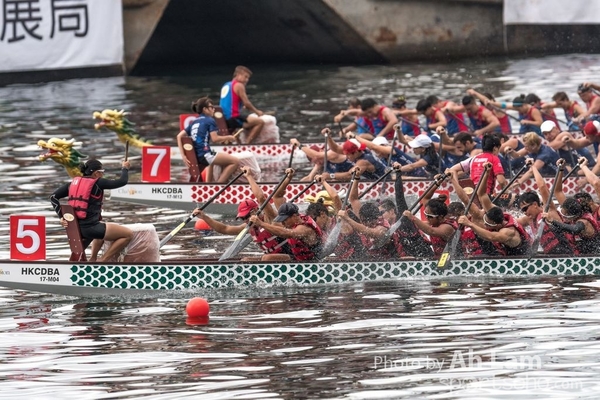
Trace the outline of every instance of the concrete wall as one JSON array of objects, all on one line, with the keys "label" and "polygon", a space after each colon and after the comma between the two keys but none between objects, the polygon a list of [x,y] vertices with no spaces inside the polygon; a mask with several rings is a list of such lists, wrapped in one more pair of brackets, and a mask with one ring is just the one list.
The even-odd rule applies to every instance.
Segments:
[{"label": "concrete wall", "polygon": [[[599,51],[600,43],[592,39],[600,33],[600,26],[504,26],[502,19],[503,0],[222,0],[210,1],[182,0],[125,0],[125,2],[142,2],[147,11],[125,12],[127,70],[142,73],[154,68],[172,64],[180,65],[253,64],[276,62],[325,63],[380,63],[430,59],[449,59],[495,55],[514,54]],[[153,24],[160,18],[155,30]]]}]

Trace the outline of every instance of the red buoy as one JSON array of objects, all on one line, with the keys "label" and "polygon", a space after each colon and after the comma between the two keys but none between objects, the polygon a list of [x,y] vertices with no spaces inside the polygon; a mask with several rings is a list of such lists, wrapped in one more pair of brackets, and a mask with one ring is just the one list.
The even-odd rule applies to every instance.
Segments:
[{"label": "red buoy", "polygon": [[198,297],[195,297],[188,301],[186,308],[186,312],[189,317],[207,317],[210,311],[210,307],[206,299]]},{"label": "red buoy", "polygon": [[196,230],[209,231],[213,229],[203,220],[202,219],[198,219],[195,223],[194,229]]}]

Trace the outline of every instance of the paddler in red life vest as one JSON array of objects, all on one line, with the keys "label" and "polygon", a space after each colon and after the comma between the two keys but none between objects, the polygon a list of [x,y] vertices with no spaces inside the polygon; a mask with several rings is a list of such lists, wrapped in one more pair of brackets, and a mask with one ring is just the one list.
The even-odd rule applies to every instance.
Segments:
[{"label": "paddler in red life vest", "polygon": [[[483,219],[485,228],[473,222],[465,216],[461,216],[458,221],[461,224],[471,228],[476,235],[486,240],[491,241],[502,254],[509,256],[525,255],[529,254],[531,243],[531,238],[520,224],[509,214],[504,212],[500,207],[494,206],[486,192],[487,173],[482,175],[482,183],[477,194],[485,212]],[[492,168],[491,163],[486,163],[483,167],[487,169]]]},{"label": "paddler in red life vest", "polygon": [[361,101],[361,107],[364,117],[362,122],[369,130],[371,134],[370,137],[366,134],[361,136],[366,139],[372,139],[378,136],[381,136],[391,140],[393,138],[394,132],[393,126],[398,123],[398,119],[392,110],[387,107],[379,105],[373,98],[366,98]]},{"label": "paddler in red life vest", "polygon": [[[586,192],[579,192],[581,193],[576,193],[574,197],[579,201],[582,206],[586,211],[591,213],[600,225],[600,206],[598,203],[594,202],[590,194]],[[578,159],[580,169],[584,174],[589,183],[593,186],[596,194],[600,199],[600,178],[591,171],[588,166],[588,159],[584,157]]]},{"label": "paddler in red life vest", "polygon": [[[596,145],[600,143],[600,122],[596,121],[589,121],[584,125],[583,132],[586,136],[583,138],[574,138],[569,135],[564,137],[563,140],[574,149],[583,149],[592,144]],[[600,173],[600,153],[596,158],[596,162],[591,171],[597,175]],[[588,182],[586,178],[584,178],[578,182],[578,186],[582,187]]]},{"label": "paddler in red life vest", "polygon": [[[519,196],[519,207],[521,211],[525,216],[517,219],[525,227],[530,227],[534,237],[538,234],[539,226],[541,221],[544,217],[542,204],[545,204],[550,201],[549,212],[552,218],[563,222],[554,204],[550,198],[550,192],[543,177],[533,162],[531,167],[542,201],[536,192],[525,192]],[[552,224],[544,224],[539,244],[542,248],[544,254],[575,254],[575,246],[572,235],[567,235],[557,230]],[[556,165],[562,170],[565,165],[564,160],[560,159]],[[528,158],[528,162],[533,161]]]},{"label": "paddler in red life vest", "polygon": [[563,191],[562,182],[562,169],[558,175],[554,193],[556,199],[560,205],[558,212],[563,222],[557,219],[550,214],[544,216],[548,222],[554,226],[560,233],[572,235],[575,244],[575,248],[579,255],[593,255],[597,254],[600,247],[600,226],[592,214],[586,211],[578,201],[574,198],[567,198]]},{"label": "paddler in red life vest", "polygon": [[334,217],[342,207],[342,202],[336,190],[327,182],[323,179],[321,175],[315,175],[315,182],[322,184],[324,190],[318,192],[316,196],[305,196],[303,201],[309,204],[306,210],[306,215],[310,216],[317,224],[321,229],[326,239],[327,235],[335,225],[335,219]]},{"label": "paddler in red life vest", "polygon": [[57,189],[50,197],[50,201],[56,213],[61,219],[61,223],[65,228],[67,224],[63,217],[59,200],[68,196],[68,203],[74,208],[83,240],[84,249],[93,242],[90,261],[94,262],[105,239],[112,242],[110,246],[99,261],[105,261],[116,255],[128,245],[134,235],[130,228],[113,223],[101,222],[101,215],[103,199],[105,189],[115,189],[125,186],[128,181],[128,171],[130,167],[129,161],[122,161],[121,175],[116,181],[103,178],[105,171],[101,162],[97,160],[90,160],[85,163],[80,164],[79,168],[84,176],[76,177],[70,182]]},{"label": "paddler in red life vest", "polygon": [[502,110],[506,108],[506,103],[499,103],[498,107],[496,105],[494,96],[489,93],[480,93],[473,89],[468,89],[467,94],[476,98],[497,117],[500,123],[500,132],[507,134],[512,134],[512,127],[508,115]]},{"label": "paddler in red life vest", "polygon": [[[251,216],[256,215],[259,208],[258,202],[263,203],[267,199],[259,185],[255,182],[250,168],[245,166],[241,168],[257,201],[249,198],[241,202],[238,206],[238,211],[236,218],[244,223],[237,225],[228,225],[213,219],[197,207],[193,212],[194,215],[203,220],[214,230],[219,233],[227,235],[237,235],[244,230]],[[252,225],[249,232],[255,242],[264,253],[261,257],[245,257],[241,261],[287,261],[291,260],[289,253],[289,247],[286,240],[278,237],[261,228],[256,225]],[[276,217],[277,213],[272,204],[268,204],[258,218],[265,221],[271,221]],[[292,169],[288,169],[285,174],[291,174]],[[274,194],[274,203],[277,204]]]},{"label": "paddler in red life vest", "polygon": [[280,206],[276,218],[272,221],[276,223],[282,223],[276,225],[260,220],[256,215],[250,216],[250,222],[280,238],[287,240],[293,259],[297,261],[315,261],[321,249],[323,242],[323,234],[320,228],[312,218],[302,214],[300,214],[298,206],[293,203],[287,202]]}]

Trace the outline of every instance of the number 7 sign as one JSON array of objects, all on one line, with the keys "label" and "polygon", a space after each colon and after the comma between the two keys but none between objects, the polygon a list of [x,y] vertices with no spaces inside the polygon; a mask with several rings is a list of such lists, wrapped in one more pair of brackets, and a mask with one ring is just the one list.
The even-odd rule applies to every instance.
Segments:
[{"label": "number 7 sign", "polygon": [[170,181],[171,177],[170,176],[171,163],[170,154],[170,147],[166,146],[146,146],[142,148],[142,181],[149,182],[165,182]]},{"label": "number 7 sign", "polygon": [[14,260],[26,260],[30,261],[37,260],[46,260],[46,242],[45,217],[41,216],[16,216],[10,216],[10,258]]}]

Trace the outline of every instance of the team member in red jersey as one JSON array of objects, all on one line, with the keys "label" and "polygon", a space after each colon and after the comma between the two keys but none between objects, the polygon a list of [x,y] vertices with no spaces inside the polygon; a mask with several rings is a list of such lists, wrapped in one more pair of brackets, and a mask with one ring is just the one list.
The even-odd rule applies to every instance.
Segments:
[{"label": "team member in red jersey", "polygon": [[289,202],[281,205],[279,208],[277,217],[272,221],[281,223],[282,226],[268,223],[262,220],[255,215],[251,216],[249,220],[250,222],[280,238],[287,239],[292,256],[297,261],[314,261],[320,252],[323,242],[323,232],[311,217],[299,213],[298,206]]},{"label": "team member in red jersey", "polygon": [[586,121],[589,117],[593,115],[600,114],[600,96],[594,93],[594,90],[600,90],[600,86],[589,82],[581,84],[578,88],[578,94],[581,100],[585,102],[587,109],[584,113],[576,117],[574,121],[581,124]]},{"label": "team member in red jersey", "polygon": [[438,257],[441,255],[446,244],[454,235],[458,226],[455,220],[447,218],[448,208],[444,202],[438,199],[432,199],[427,203],[424,213],[427,219],[427,222],[422,221],[407,210],[402,214],[414,223],[417,228],[422,232],[430,236],[430,240],[435,256]]},{"label": "team member in red jersey", "polygon": [[468,159],[450,168],[446,173],[452,173],[452,171],[463,172],[469,172],[470,177],[474,184],[477,184],[483,174],[485,163],[490,162],[492,166],[487,183],[487,194],[493,193],[497,182],[502,189],[507,183],[504,174],[504,170],[500,160],[497,155],[501,145],[500,140],[496,135],[485,135],[482,141],[482,153]]},{"label": "team member in red jersey", "polygon": [[130,228],[113,223],[103,223],[101,214],[104,194],[104,189],[115,189],[125,186],[128,181],[128,171],[130,167],[130,161],[123,161],[120,179],[113,180],[105,179],[103,165],[99,160],[90,160],[85,163],[80,164],[79,168],[83,176],[74,178],[71,182],[67,183],[59,188],[51,195],[50,200],[54,210],[61,219],[61,224],[66,227],[67,222],[63,220],[60,199],[68,197],[68,202],[74,208],[83,240],[84,249],[92,242],[92,249],[90,261],[96,261],[99,252],[104,240],[112,241],[111,245],[99,261],[109,260],[127,246],[133,237],[133,233]]},{"label": "team member in red jersey", "polygon": [[460,132],[465,132],[469,131],[469,129],[465,122],[464,116],[462,112],[457,113],[450,111],[459,105],[451,101],[447,100],[440,100],[436,95],[430,95],[425,99],[435,108],[441,110],[444,114],[447,121],[446,129],[449,135],[452,136]]},{"label": "team member in red jersey", "polygon": [[544,110],[548,109],[552,109],[558,107],[563,108],[567,122],[567,126],[569,131],[577,131],[581,129],[581,125],[574,120],[579,116],[585,114],[585,109],[576,101],[571,101],[568,96],[565,92],[556,92],[552,98],[553,102],[546,103],[542,106]]},{"label": "team member in red jersey", "polygon": [[[368,98],[361,101],[361,106],[364,116],[364,124],[367,126],[371,133],[373,138],[379,136],[383,136],[390,140],[393,138],[394,132],[393,126],[398,123],[398,119],[392,110],[387,107],[379,105],[373,98]],[[366,135],[362,137],[368,138]]]},{"label": "team member in red jersey", "polygon": [[[504,213],[500,207],[496,207],[491,201],[484,187],[488,176],[482,175],[483,183],[479,188],[477,195],[485,211],[483,218],[485,228],[469,220],[466,216],[461,216],[458,222],[461,224],[471,228],[476,235],[493,243],[501,254],[509,256],[524,255],[529,254],[531,243],[531,238],[520,224],[509,213]],[[486,163],[483,168],[492,168],[491,163]]]},{"label": "team member in red jersey", "polygon": [[[600,225],[600,205],[594,201],[589,193],[585,192],[580,192],[574,196],[580,203],[586,212],[590,212],[594,217]],[[582,172],[583,172],[589,183],[593,186],[597,196],[600,196],[600,178],[593,173],[587,166],[588,162],[587,158],[583,157],[578,160]]]}]

